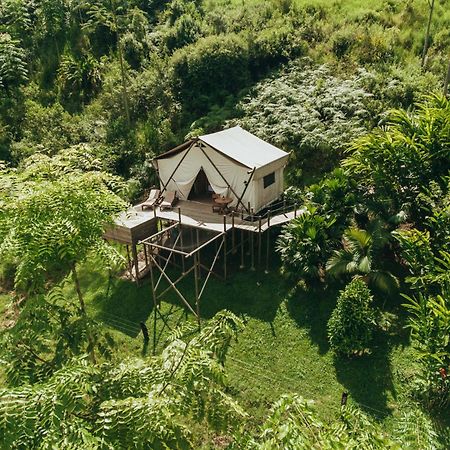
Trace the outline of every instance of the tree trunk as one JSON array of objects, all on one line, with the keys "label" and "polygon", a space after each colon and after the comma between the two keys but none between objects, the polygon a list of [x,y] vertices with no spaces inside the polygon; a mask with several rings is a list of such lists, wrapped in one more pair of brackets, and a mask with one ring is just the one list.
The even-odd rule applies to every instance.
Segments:
[{"label": "tree trunk", "polygon": [[[72,276],[75,286],[77,294],[79,300],[81,315],[87,320],[87,316],[85,304],[82,294],[78,276],[76,268],[76,262],[72,266]],[[90,350],[89,354],[92,362],[95,364],[96,362],[94,346],[94,341],[91,333],[88,328],[87,333],[88,343]]]},{"label": "tree trunk", "polygon": [[74,263],[72,267],[72,276],[76,289],[76,290],[80,305],[80,308],[82,315],[86,317],[86,310],[84,300],[81,291],[78,275],[76,269],[76,264]]},{"label": "tree trunk", "polygon": [[432,17],[434,9],[435,0],[431,0],[431,4],[429,1],[429,7],[430,7],[426,33],[422,56],[422,60],[421,63],[422,69],[425,65],[426,57],[429,45],[430,30],[431,26]]},{"label": "tree trunk", "polygon": [[123,94],[123,98],[126,117],[128,126],[131,124],[129,108],[128,95],[126,84],[125,68],[124,67],[122,48],[120,41],[120,36],[117,32],[118,46],[119,61],[120,65],[121,75]]},{"label": "tree trunk", "polygon": [[121,41],[121,35],[118,24],[117,19],[115,6],[114,2],[110,2],[111,10],[113,19],[114,27],[116,33],[118,54],[121,74],[123,97],[125,111],[128,127],[131,124],[129,108],[128,95],[126,84],[126,80],[125,71]]},{"label": "tree trunk", "polygon": [[450,81],[450,61],[449,61],[447,69],[446,77],[445,78],[443,91],[443,95],[446,96],[448,95],[448,88]]}]

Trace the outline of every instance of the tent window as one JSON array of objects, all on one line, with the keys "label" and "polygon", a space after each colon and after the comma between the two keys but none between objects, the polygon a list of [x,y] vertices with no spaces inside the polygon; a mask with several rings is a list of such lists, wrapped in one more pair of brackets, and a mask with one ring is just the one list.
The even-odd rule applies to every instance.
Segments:
[{"label": "tent window", "polygon": [[264,189],[271,185],[275,183],[275,172],[273,172],[263,177],[263,181]]}]

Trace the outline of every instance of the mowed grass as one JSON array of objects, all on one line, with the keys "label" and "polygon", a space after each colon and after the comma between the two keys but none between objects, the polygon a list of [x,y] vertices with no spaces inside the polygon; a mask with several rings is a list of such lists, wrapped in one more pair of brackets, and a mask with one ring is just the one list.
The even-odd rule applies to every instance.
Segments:
[{"label": "mowed grass", "polygon": [[[361,358],[349,359],[337,359],[329,349],[326,328],[327,322],[335,303],[339,288],[319,286],[309,290],[296,289],[279,274],[278,261],[273,260],[269,274],[265,274],[263,268],[252,271],[247,268],[240,270],[238,258],[229,262],[229,276],[226,282],[211,277],[202,299],[201,314],[203,321],[210,319],[219,311],[225,309],[233,312],[243,320],[245,327],[233,344],[226,363],[230,392],[251,414],[248,424],[252,428],[264,418],[270,405],[285,393],[297,393],[316,402],[317,409],[324,420],[331,419],[339,410],[342,391],[348,392],[350,401],[357,404],[374,417],[387,423],[398,413],[403,391],[402,382],[414,369],[413,358],[399,305],[392,306],[390,331],[377,331],[372,354]],[[108,289],[108,274],[92,260],[81,269],[81,279],[91,315],[100,319],[112,331],[117,343],[117,358],[152,354],[155,337],[157,353],[163,348],[165,339],[176,326],[188,321],[195,323],[194,317],[182,304],[172,291],[165,296],[154,327],[154,313],[152,295],[149,280],[144,280],[139,287],[133,282],[113,277]],[[194,280],[188,277],[178,285],[188,299],[194,300]],[[145,322],[149,330],[150,340],[148,347],[144,347],[139,322]],[[68,295],[74,295],[72,287],[68,284]],[[171,274],[176,277],[178,273],[175,269]]]}]

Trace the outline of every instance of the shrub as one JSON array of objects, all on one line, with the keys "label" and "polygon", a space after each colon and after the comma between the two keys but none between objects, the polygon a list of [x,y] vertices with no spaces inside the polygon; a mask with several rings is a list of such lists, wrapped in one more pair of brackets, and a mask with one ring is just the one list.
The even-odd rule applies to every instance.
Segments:
[{"label": "shrub", "polygon": [[256,34],[254,38],[250,38],[249,47],[250,68],[254,77],[257,78],[262,76],[267,73],[270,68],[273,68],[287,62],[291,59],[304,55],[307,50],[304,42],[300,39],[299,34],[295,29],[294,25],[284,17],[272,23],[270,27],[264,29]]},{"label": "shrub", "polygon": [[333,312],[328,322],[328,336],[331,348],[337,353],[345,355],[362,354],[367,351],[372,339],[373,330],[375,324],[374,313],[370,305],[373,299],[367,286],[361,279],[356,278],[352,280],[340,294],[338,298],[336,307]]},{"label": "shrub", "polygon": [[192,112],[203,112],[208,109],[210,104],[221,103],[228,94],[237,92],[250,82],[250,73],[248,67],[248,47],[246,41],[238,35],[232,34],[225,36],[210,36],[200,39],[194,44],[189,45],[175,52],[171,60],[173,70],[175,90],[183,103],[187,104]]},{"label": "shrub", "polygon": [[305,180],[296,180],[296,173],[319,175],[335,168],[347,143],[365,132],[364,121],[367,116],[366,104],[370,95],[361,87],[364,74],[345,80],[335,76],[331,67],[324,65],[318,67],[310,66],[307,60],[289,64],[281,73],[259,83],[253,91],[238,104],[243,116],[239,121],[242,126],[258,136],[286,150],[291,150],[290,166],[295,170],[289,170],[288,175],[293,185]]},{"label": "shrub", "polygon": [[277,250],[280,254],[283,266],[283,272],[288,275],[303,278],[307,280],[315,279],[323,274],[323,265],[332,250],[329,234],[335,222],[335,219],[319,212],[315,207],[309,206],[308,210],[302,213],[300,217],[288,224],[283,230],[277,243]]}]

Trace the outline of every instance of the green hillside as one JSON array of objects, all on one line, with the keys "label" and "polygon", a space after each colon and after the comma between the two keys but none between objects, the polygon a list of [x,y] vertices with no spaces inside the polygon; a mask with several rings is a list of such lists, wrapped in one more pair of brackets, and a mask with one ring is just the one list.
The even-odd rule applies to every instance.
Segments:
[{"label": "green hillside", "polygon": [[[0,0],[0,448],[60,449],[446,449],[450,447],[450,100],[450,6],[448,0],[33,0]],[[138,284],[129,279],[126,246],[104,241],[103,234],[120,212],[143,201],[159,180],[151,160],[185,141],[237,125],[290,154],[285,172],[283,204],[295,205],[295,219],[270,229],[270,265],[250,268],[251,253],[229,255],[227,280],[211,277],[201,301],[201,327],[173,290],[164,293],[159,310],[154,308],[149,275]],[[192,272],[179,285],[188,299],[196,298]],[[176,280],[181,269],[176,264],[169,273]],[[142,325],[148,328],[149,340],[143,338]],[[207,249],[201,256],[213,260]]]}]

